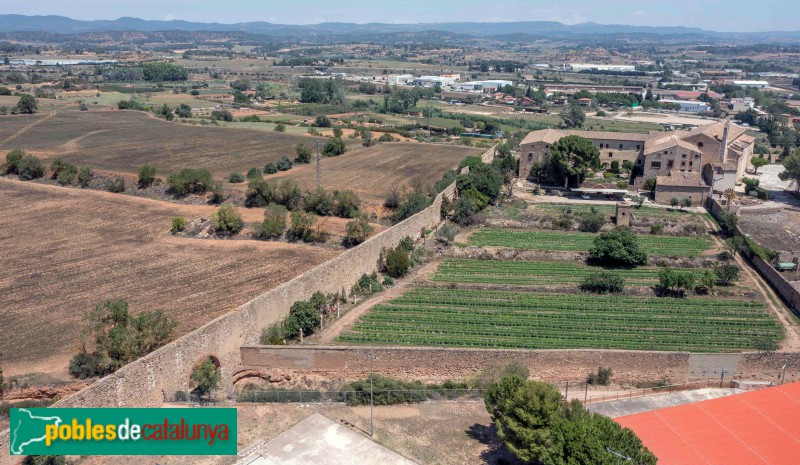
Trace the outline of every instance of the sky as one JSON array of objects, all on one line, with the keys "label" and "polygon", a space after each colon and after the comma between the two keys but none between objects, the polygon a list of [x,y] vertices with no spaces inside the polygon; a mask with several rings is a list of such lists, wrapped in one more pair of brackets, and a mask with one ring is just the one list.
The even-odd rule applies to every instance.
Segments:
[{"label": "sky", "polygon": [[311,24],[323,22],[350,22],[419,23],[472,21],[493,22],[550,20],[570,24],[586,22],[658,26],[686,26],[726,32],[800,30],[800,0],[658,0],[420,0],[280,0],[112,0],[0,0],[0,12],[33,15],[60,15],[82,20],[115,19],[124,16],[161,20],[180,19],[190,21],[227,23],[261,21],[284,24]]}]

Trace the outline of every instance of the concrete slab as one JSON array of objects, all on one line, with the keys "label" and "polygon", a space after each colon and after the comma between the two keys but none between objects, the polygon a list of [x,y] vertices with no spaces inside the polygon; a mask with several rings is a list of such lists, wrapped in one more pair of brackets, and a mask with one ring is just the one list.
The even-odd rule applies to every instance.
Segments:
[{"label": "concrete slab", "polygon": [[416,465],[415,463],[376,443],[367,437],[319,414],[315,413],[266,444],[257,443],[243,450],[239,455],[246,455],[235,464],[238,465],[306,465],[310,464],[321,465],[372,465],[376,464],[387,465]]},{"label": "concrete slab", "polygon": [[588,409],[593,412],[602,414],[609,417],[614,418],[670,407],[703,401],[740,393],[745,392],[744,390],[729,388],[707,388],[703,389],[656,395],[651,396],[598,403],[588,405]]}]

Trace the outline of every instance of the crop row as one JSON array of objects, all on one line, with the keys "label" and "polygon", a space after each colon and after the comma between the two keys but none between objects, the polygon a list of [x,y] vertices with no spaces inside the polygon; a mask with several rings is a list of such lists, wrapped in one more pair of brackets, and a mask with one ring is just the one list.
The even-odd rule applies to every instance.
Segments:
[{"label": "crop row", "polygon": [[[583,215],[591,213],[593,208],[598,214],[611,216],[615,214],[616,210],[616,206],[608,205],[597,205],[593,206],[589,205],[571,204],[537,204],[535,208],[540,211],[551,213],[561,213],[568,209],[573,213],[579,215]],[[671,210],[643,206],[642,208],[633,208],[633,214],[640,219],[656,219],[671,220],[681,218],[701,222],[700,216],[692,212]]]},{"label": "crop row", "polygon": [[[437,282],[460,283],[475,283],[516,285],[553,284],[551,285],[578,283],[582,282],[585,277],[592,274],[607,271],[603,268],[588,266],[572,262],[544,262],[522,261],[455,259],[447,259],[442,262],[432,280]],[[629,285],[653,285],[658,279],[659,269],[654,267],[613,270],[616,274],[624,278]],[[692,270],[695,277],[699,277],[702,271],[698,270]]]},{"label": "crop row", "polygon": [[[505,247],[529,250],[558,251],[587,251],[593,246],[593,242],[597,235],[592,233],[498,230],[497,229],[481,229],[469,238],[469,244],[476,246],[488,246]],[[697,237],[638,235],[639,244],[641,249],[649,254],[669,256],[683,256],[692,257],[709,248],[710,242],[707,238]]]},{"label": "crop row", "polygon": [[355,343],[512,348],[610,348],[646,350],[732,351],[752,348],[755,341],[765,339],[779,340],[782,330],[760,303],[725,299],[700,299],[646,298],[617,296],[557,295],[522,292],[505,292],[422,288],[413,290],[386,304],[378,305],[360,319],[340,340]]}]

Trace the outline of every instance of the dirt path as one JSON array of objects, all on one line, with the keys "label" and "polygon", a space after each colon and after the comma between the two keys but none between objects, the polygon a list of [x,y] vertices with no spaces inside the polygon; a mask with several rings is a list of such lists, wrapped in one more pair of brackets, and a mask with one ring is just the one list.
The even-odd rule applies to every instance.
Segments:
[{"label": "dirt path", "polygon": [[51,111],[43,118],[38,119],[20,129],[20,130],[4,139],[5,140],[0,141],[0,147],[26,132],[27,131],[37,125],[53,117],[56,113],[55,111]]},{"label": "dirt path", "polygon": [[434,260],[412,271],[410,275],[400,281],[394,286],[383,292],[376,294],[369,298],[359,303],[325,329],[307,340],[317,344],[330,344],[335,342],[335,340],[342,332],[351,327],[356,323],[360,316],[364,314],[374,306],[388,301],[398,297],[417,284],[420,278],[423,279],[437,268],[440,261]]},{"label": "dirt path", "polygon": [[[765,297],[765,303],[782,325],[784,329],[785,338],[782,342],[781,351],[794,351],[800,348],[800,334],[788,308],[786,308],[780,298],[758,273],[745,262],[738,252],[735,256],[735,260],[743,272],[755,286],[758,291]],[[725,249],[724,244],[718,236],[712,236],[714,242],[720,251]],[[714,231],[718,231],[717,225],[703,217],[703,220],[710,230]]]}]

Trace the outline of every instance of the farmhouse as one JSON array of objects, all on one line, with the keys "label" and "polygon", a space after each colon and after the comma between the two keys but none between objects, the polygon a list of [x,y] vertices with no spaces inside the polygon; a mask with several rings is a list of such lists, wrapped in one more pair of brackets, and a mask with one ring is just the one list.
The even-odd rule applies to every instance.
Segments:
[{"label": "farmhouse", "polygon": [[566,135],[577,135],[591,140],[599,149],[601,164],[609,166],[613,160],[621,163],[628,160],[640,169],[644,179],[655,179],[664,176],[665,185],[657,184],[657,198],[669,199],[676,193],[683,193],[687,177],[679,178],[671,173],[691,173],[691,188],[696,189],[696,179],[702,179],[706,189],[721,192],[732,187],[743,177],[752,157],[755,138],[745,134],[746,128],[733,124],[728,121],[709,124],[689,131],[634,133],[546,129],[529,133],[520,144],[520,177],[527,178],[534,163],[544,163],[552,145]]}]

